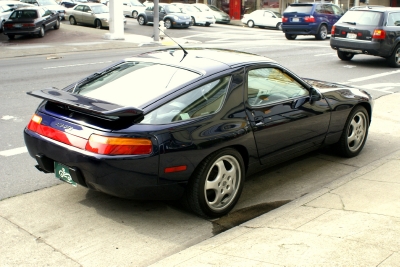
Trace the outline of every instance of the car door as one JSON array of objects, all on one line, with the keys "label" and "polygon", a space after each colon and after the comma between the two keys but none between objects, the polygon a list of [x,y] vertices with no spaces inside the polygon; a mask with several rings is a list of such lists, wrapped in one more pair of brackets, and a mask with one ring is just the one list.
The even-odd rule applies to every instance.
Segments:
[{"label": "car door", "polygon": [[255,139],[260,160],[262,164],[269,164],[310,150],[321,144],[324,139],[329,126],[330,115],[328,103],[323,99],[313,102],[310,101],[310,89],[296,77],[286,70],[276,66],[271,65],[257,68],[251,68],[246,71],[247,94],[246,109],[247,114]]},{"label": "car door", "polygon": [[44,20],[45,30],[47,30],[54,26],[56,21],[55,20],[56,15],[55,17],[53,13],[53,12],[47,9],[43,8],[43,10],[40,10],[40,14]]},{"label": "car door", "polygon": [[153,6],[148,6],[145,11],[146,17],[148,22],[153,22],[154,20],[154,6],[152,5]]},{"label": "car door", "polygon": [[72,13],[77,23],[81,23],[83,22],[82,17],[83,10],[85,6],[86,5],[79,5],[77,6],[73,9],[73,13]]},{"label": "car door", "polygon": [[94,24],[94,18],[92,9],[88,6],[84,6],[82,14],[82,23],[89,24]]},{"label": "car door", "polygon": [[264,11],[263,18],[263,26],[270,27],[275,27],[276,25],[275,20],[275,16],[273,12],[268,11]]}]

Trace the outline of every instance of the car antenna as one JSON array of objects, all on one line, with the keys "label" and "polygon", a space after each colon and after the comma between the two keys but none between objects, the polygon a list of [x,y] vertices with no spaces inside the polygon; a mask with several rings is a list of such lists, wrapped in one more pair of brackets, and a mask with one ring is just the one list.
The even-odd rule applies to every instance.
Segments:
[{"label": "car antenna", "polygon": [[172,40],[183,50],[184,54],[184,55],[181,60],[180,62],[182,62],[182,61],[188,53],[181,45],[168,35],[162,30],[159,28],[160,31]]}]

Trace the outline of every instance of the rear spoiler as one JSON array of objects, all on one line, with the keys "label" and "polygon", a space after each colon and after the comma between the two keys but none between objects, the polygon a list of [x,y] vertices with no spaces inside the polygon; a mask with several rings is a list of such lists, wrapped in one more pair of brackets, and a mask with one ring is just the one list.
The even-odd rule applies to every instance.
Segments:
[{"label": "rear spoiler", "polygon": [[139,109],[131,107],[126,107],[122,106],[112,103],[79,95],[56,89],[52,88],[53,89],[45,89],[32,91],[26,93],[29,95],[46,100],[56,103],[62,104],[74,109],[81,110],[86,113],[90,113],[103,116],[128,117],[135,117],[143,114],[143,111]]}]

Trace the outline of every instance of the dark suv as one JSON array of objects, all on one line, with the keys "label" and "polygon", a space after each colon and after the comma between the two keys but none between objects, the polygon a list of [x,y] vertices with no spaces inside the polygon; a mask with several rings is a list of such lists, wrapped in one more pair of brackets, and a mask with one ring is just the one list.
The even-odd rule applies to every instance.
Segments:
[{"label": "dark suv", "polygon": [[314,35],[317,40],[322,40],[326,39],[328,34],[331,30],[332,26],[340,19],[344,12],[336,5],[329,3],[318,3],[314,2],[312,3],[298,3],[289,5],[283,13],[282,22],[282,30],[288,40],[292,40],[296,39],[297,35]]},{"label": "dark suv", "polygon": [[336,50],[339,58],[346,61],[351,60],[355,54],[364,54],[383,57],[387,59],[390,67],[400,67],[400,8],[382,7],[365,7],[348,11],[336,24],[332,29],[330,43],[331,47]]}]

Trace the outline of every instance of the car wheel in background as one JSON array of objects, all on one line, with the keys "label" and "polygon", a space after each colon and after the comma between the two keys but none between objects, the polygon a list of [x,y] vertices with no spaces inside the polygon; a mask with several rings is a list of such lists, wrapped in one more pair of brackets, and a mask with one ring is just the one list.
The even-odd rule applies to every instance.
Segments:
[{"label": "car wheel in background", "polygon": [[285,36],[288,40],[295,40],[297,37],[297,35],[289,34],[286,33]]},{"label": "car wheel in background", "polygon": [[253,26],[254,28],[254,21],[250,20],[247,22],[248,27],[252,28]]},{"label": "car wheel in background", "polygon": [[139,16],[137,20],[138,20],[139,25],[145,25],[146,23],[146,22],[143,16]]},{"label": "car wheel in background", "polygon": [[196,25],[194,24],[196,23],[194,17],[191,17],[191,19],[190,26]]},{"label": "car wheel in background", "polygon": [[135,20],[138,16],[138,12],[137,11],[133,11],[132,14],[132,16]]},{"label": "car wheel in background", "polygon": [[40,28],[38,35],[39,38],[43,38],[45,35],[45,30],[43,24]]},{"label": "car wheel in background", "polygon": [[211,23],[206,23],[205,26],[207,27],[211,25]]},{"label": "car wheel in background", "polygon": [[52,27],[56,30],[60,28],[60,20],[58,19],[57,18],[56,23],[56,24]]},{"label": "car wheel in background", "polygon": [[319,40],[325,40],[327,38],[328,32],[326,25],[321,25],[319,29],[317,34],[315,36],[316,39]]},{"label": "car wheel in background", "polygon": [[76,25],[77,23],[74,17],[72,15],[69,19],[71,25]]},{"label": "car wheel in background", "polygon": [[392,54],[389,58],[387,58],[389,66],[391,67],[398,68],[400,67],[400,44],[398,45],[397,45]]},{"label": "car wheel in background", "polygon": [[216,152],[207,157],[197,168],[190,180],[185,195],[186,204],[191,210],[200,215],[213,218],[222,216],[226,214],[232,209],[239,199],[243,186],[245,174],[245,169],[243,160],[240,154],[237,150],[231,148],[227,148]]},{"label": "car wheel in background", "polygon": [[1,23],[0,27],[0,31],[3,32],[4,32],[4,21],[5,23],[4,19]]},{"label": "car wheel in background", "polygon": [[350,114],[347,120],[340,139],[338,143],[335,145],[334,149],[342,156],[350,158],[358,155],[362,150],[367,138],[369,125],[369,115],[365,108],[361,106],[356,106]]},{"label": "car wheel in background", "polygon": [[279,22],[278,24],[277,22],[276,29],[281,30],[282,30],[282,23]]},{"label": "car wheel in background", "polygon": [[95,27],[95,28],[100,29],[102,28],[102,24],[100,20],[96,19],[94,23]]},{"label": "car wheel in background", "polygon": [[353,53],[345,52],[337,50],[337,54],[340,59],[344,61],[350,61],[354,56],[354,54]]},{"label": "car wheel in background", "polygon": [[164,22],[164,26],[168,29],[170,29],[172,27],[172,23],[170,19],[166,19]]}]

